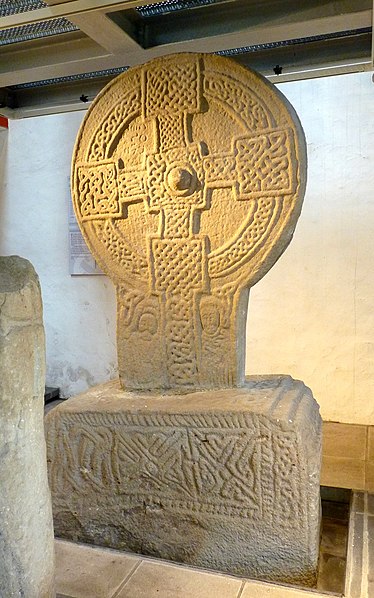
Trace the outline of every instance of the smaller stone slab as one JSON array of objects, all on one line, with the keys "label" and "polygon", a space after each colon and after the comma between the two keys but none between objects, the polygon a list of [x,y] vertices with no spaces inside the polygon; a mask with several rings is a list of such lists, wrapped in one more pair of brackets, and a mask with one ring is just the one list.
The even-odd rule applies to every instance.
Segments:
[{"label": "smaller stone slab", "polygon": [[59,537],[130,551],[254,578],[261,578],[312,586],[315,582],[318,559],[320,526],[320,504],[319,477],[321,454],[321,420],[318,406],[307,386],[289,376],[248,377],[245,387],[176,395],[143,394],[123,391],[117,381],[101,385],[63,403],[49,413],[47,420],[47,438],[50,484],[52,490],[55,530]]},{"label": "smaller stone slab", "polygon": [[18,256],[0,256],[0,598],[54,598],[54,543],[51,502],[47,476],[46,450],[44,430],[45,341],[42,314],[42,301],[38,276],[30,262]]}]

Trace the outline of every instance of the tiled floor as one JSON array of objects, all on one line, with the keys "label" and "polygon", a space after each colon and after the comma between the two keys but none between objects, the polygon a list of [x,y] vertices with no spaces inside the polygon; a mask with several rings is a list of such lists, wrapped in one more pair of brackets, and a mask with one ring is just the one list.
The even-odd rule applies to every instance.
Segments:
[{"label": "tiled floor", "polygon": [[56,559],[57,569],[56,582],[57,598],[261,598],[317,598],[325,595],[314,592],[294,589],[272,584],[243,580],[233,577],[177,565],[154,559],[143,558],[106,549],[102,549],[56,540]]},{"label": "tiled floor", "polygon": [[[262,582],[242,579],[209,571],[200,570],[163,561],[105,549],[56,540],[56,582],[57,598],[325,598],[329,596],[343,595],[347,598],[374,598],[374,496],[366,493],[354,493],[350,515],[349,537],[347,542],[346,523],[346,504],[331,511],[332,502],[325,510],[323,535],[321,545],[321,564],[317,590],[307,590]],[[347,563],[345,580],[345,561],[347,557]],[[349,551],[346,558],[346,545]]]}]

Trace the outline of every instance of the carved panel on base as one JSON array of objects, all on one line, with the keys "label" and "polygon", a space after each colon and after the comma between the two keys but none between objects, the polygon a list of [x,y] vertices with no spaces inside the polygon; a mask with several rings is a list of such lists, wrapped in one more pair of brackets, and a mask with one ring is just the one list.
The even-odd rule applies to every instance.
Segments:
[{"label": "carved panel on base", "polygon": [[[149,554],[202,566],[212,567],[246,575],[311,583],[314,578],[318,555],[319,485],[310,483],[319,476],[320,420],[317,406],[309,390],[303,384],[288,377],[249,380],[244,389],[187,394],[181,403],[177,396],[137,395],[122,392],[114,382],[100,386],[70,401],[49,417],[48,440],[50,467],[50,482],[54,499],[56,533],[65,537]],[[270,549],[273,555],[267,565],[260,564]],[[206,543],[196,545],[196,535],[206,538]],[[169,528],[169,535],[164,536],[165,526]]]}]

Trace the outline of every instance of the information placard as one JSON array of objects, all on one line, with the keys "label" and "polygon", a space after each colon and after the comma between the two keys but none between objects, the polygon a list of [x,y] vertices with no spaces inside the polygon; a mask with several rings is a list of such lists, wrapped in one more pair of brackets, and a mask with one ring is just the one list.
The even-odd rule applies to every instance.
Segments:
[{"label": "information placard", "polygon": [[[75,215],[73,206],[70,195],[68,193],[68,219],[69,241],[69,271],[71,275],[103,275],[103,273],[95,260],[86,244],[78,225]],[[70,187],[70,178],[68,182]]]}]

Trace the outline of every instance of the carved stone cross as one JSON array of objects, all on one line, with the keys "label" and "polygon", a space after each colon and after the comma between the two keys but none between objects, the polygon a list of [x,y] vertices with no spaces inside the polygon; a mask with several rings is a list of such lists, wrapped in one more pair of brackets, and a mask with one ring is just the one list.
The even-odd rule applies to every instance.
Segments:
[{"label": "carved stone cross", "polygon": [[92,105],[81,128],[73,161],[73,192],[76,214],[86,240],[100,266],[116,283],[118,303],[117,337],[120,377],[125,389],[169,389],[177,392],[190,389],[238,386],[244,381],[244,345],[248,290],[273,265],[290,241],[301,207],[305,184],[305,171],[298,166],[305,163],[305,142],[297,117],[283,97],[261,77],[229,60],[209,55],[181,54],[157,60],[126,72],[108,85]]}]

